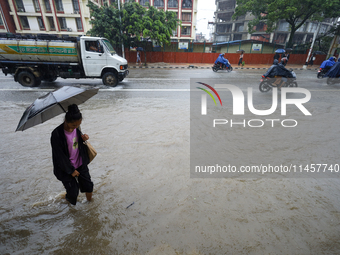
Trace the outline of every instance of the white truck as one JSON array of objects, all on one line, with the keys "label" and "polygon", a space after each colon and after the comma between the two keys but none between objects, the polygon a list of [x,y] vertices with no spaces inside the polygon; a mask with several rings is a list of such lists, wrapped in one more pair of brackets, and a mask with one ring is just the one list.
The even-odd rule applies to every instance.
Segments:
[{"label": "white truck", "polygon": [[14,80],[27,87],[31,87],[40,85],[41,81],[55,81],[58,77],[65,78],[101,78],[104,85],[110,86],[114,87],[129,74],[127,60],[117,55],[110,42],[106,38],[83,36],[79,37],[59,38],[55,36],[42,35],[31,39],[15,36],[12,38],[5,37],[0,38],[0,67],[5,75],[10,74],[14,75]]}]

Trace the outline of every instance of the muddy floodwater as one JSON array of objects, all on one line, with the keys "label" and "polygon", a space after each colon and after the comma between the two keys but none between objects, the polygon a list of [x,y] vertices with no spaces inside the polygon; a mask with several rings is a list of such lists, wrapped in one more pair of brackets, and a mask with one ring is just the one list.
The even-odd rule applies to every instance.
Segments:
[{"label": "muddy floodwater", "polygon": [[[93,202],[87,203],[84,194],[79,195],[77,206],[69,206],[64,198],[65,193],[63,185],[53,176],[50,141],[50,132],[64,120],[62,115],[23,132],[14,132],[23,112],[32,99],[23,97],[23,101],[0,101],[0,156],[0,189],[0,254],[205,254],[340,254],[340,200],[339,196],[340,184],[339,178],[235,178],[190,178],[190,111],[189,92],[178,92],[172,97],[143,96],[132,96],[127,92],[117,98],[108,92],[99,92],[99,94],[80,106],[83,116],[82,131],[90,136],[90,141],[99,154],[89,166],[94,186]],[[303,148],[295,153],[303,157]]]}]

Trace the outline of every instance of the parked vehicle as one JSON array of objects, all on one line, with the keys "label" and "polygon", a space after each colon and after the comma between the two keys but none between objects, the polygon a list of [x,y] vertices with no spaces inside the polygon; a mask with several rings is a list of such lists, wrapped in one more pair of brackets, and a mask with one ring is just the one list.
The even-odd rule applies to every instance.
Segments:
[{"label": "parked vehicle", "polygon": [[228,66],[223,64],[214,64],[212,68],[213,71],[216,72],[220,70],[228,70],[226,71],[230,72],[234,69],[233,68],[230,64],[230,62]]},{"label": "parked vehicle", "polygon": [[38,86],[43,81],[55,81],[58,77],[65,78],[101,78],[104,85],[111,86],[115,86],[129,74],[127,60],[117,55],[110,42],[106,38],[85,36],[77,37],[60,38],[52,35],[39,35],[35,38],[21,37],[17,36],[13,38],[4,37],[0,38],[0,67],[5,75],[10,74],[14,75],[14,80],[27,87]]}]

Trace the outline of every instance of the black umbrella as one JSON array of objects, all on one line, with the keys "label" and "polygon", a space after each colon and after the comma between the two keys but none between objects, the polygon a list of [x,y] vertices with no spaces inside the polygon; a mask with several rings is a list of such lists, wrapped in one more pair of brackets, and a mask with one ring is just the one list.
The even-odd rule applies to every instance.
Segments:
[{"label": "black umbrella", "polygon": [[74,104],[78,105],[84,102],[93,96],[98,92],[99,88],[90,88],[90,89],[79,87],[65,86],[36,99],[27,109],[26,109],[17,127],[16,131],[23,131],[29,128],[44,122],[58,115],[67,111],[69,105]]},{"label": "black umbrella", "polygon": [[245,53],[243,52],[246,52],[242,49],[237,50],[238,53],[241,52]]},{"label": "black umbrella", "polygon": [[316,51],[314,52],[313,53],[313,54],[320,55],[325,55],[327,54],[321,51]]},{"label": "black umbrella", "polygon": [[286,48],[285,50],[286,52],[290,52],[294,50],[291,48]]}]

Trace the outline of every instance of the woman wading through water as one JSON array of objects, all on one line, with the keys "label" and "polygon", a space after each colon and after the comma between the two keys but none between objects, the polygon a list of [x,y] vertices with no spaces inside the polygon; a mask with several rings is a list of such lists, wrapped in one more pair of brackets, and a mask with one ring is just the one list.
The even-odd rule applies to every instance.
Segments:
[{"label": "woman wading through water", "polygon": [[93,183],[88,169],[89,159],[86,145],[83,143],[90,138],[87,134],[82,134],[79,128],[82,121],[82,115],[77,105],[73,104],[68,107],[68,112],[66,113],[64,122],[53,130],[51,137],[52,155],[54,171],[56,178],[62,182],[66,190],[66,200],[76,206],[79,189],[83,194],[85,191],[87,200],[91,202],[93,189]]}]

